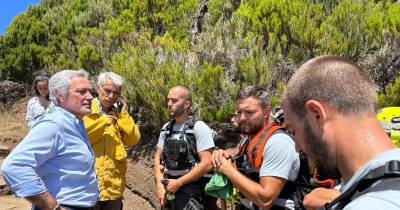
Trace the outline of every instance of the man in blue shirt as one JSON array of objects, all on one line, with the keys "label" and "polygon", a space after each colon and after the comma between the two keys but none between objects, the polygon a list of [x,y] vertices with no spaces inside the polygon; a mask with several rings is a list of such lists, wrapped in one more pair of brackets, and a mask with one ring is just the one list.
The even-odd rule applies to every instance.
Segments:
[{"label": "man in blue shirt", "polygon": [[17,196],[24,197],[34,205],[34,210],[71,210],[87,210],[95,204],[98,198],[98,185],[94,167],[95,159],[83,124],[82,117],[91,112],[92,89],[88,79],[88,73],[83,70],[77,71],[65,70],[55,74],[49,81],[50,98],[56,106],[48,113],[36,121],[27,135],[9,155],[4,161],[1,169],[4,179]]}]

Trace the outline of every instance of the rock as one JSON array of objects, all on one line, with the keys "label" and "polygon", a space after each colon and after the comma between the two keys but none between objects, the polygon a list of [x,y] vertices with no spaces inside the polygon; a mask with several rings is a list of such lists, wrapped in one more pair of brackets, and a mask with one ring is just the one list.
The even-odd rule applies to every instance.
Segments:
[{"label": "rock", "polygon": [[11,149],[7,146],[2,144],[0,144],[0,156],[6,156],[10,153]]},{"label": "rock", "polygon": [[[0,195],[11,195],[12,193],[12,192],[8,186],[6,184],[0,172]],[[0,166],[2,165],[3,159],[4,158],[0,158]]]},{"label": "rock", "polygon": [[2,90],[0,93],[0,104],[7,105],[8,105],[12,104],[16,102],[27,95],[27,88],[23,84],[11,81],[6,81],[8,80],[4,81],[0,81],[0,90]]}]

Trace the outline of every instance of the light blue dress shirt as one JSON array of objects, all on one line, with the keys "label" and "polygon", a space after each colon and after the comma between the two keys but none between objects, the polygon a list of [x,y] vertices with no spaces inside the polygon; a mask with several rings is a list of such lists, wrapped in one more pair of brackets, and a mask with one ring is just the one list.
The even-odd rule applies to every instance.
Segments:
[{"label": "light blue dress shirt", "polygon": [[91,207],[97,202],[99,193],[97,180],[94,167],[95,159],[82,120],[78,120],[74,115],[59,107],[54,107],[51,112],[38,119],[27,135],[7,157],[4,161],[1,170],[5,181],[18,196],[23,197],[35,195],[48,191],[61,204],[83,207]]}]

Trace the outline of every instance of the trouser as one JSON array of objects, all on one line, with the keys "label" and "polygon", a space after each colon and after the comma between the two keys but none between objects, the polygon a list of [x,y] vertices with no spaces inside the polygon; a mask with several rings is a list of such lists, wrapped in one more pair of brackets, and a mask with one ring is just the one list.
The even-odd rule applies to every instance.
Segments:
[{"label": "trouser", "polygon": [[[90,207],[77,207],[66,205],[61,205],[61,207],[67,210],[90,210]],[[33,205],[32,210],[41,210],[41,209],[34,206]]]},{"label": "trouser", "polygon": [[114,200],[98,201],[94,207],[90,208],[90,210],[122,210],[123,206],[122,197],[121,198]]},{"label": "trouser", "polygon": [[168,200],[167,206],[169,210],[184,210],[189,209],[189,205],[194,210],[203,210],[203,198],[200,184],[198,183],[189,183],[189,184],[182,186],[175,194],[175,199],[173,200]]},{"label": "trouser", "polygon": [[175,194],[175,199],[171,201],[168,201],[167,206],[168,210],[214,210],[218,209],[216,203],[216,199],[210,196],[206,196],[204,191],[204,187],[207,180],[202,178],[195,182],[186,185],[181,187]]}]

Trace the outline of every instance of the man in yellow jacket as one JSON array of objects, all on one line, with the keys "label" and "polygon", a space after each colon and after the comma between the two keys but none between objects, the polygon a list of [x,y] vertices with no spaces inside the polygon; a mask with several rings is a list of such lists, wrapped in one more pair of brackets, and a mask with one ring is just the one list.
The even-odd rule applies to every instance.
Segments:
[{"label": "man in yellow jacket", "polygon": [[127,104],[125,99],[121,95],[122,86],[124,81],[122,77],[112,72],[105,72],[100,74],[98,78],[97,89],[99,96],[93,99],[91,107],[92,113],[84,117],[85,126],[94,152],[96,157],[96,161],[95,166],[99,184],[100,195],[99,200],[96,205],[91,209],[96,210],[122,210],[122,198],[125,187],[125,179],[127,168],[127,153],[124,146],[131,146],[137,144],[140,139],[140,133],[138,128],[134,121],[127,111]]}]

